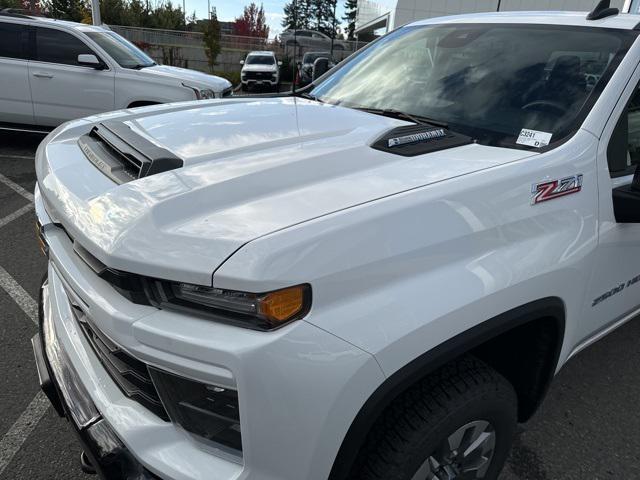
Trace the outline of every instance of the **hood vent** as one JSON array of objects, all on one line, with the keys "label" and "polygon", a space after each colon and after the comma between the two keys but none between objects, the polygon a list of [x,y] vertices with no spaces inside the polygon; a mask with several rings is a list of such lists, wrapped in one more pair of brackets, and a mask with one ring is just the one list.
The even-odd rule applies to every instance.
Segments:
[{"label": "hood vent", "polygon": [[126,183],[130,181],[182,167],[184,162],[168,150],[158,146],[136,133],[125,123],[112,121],[100,123],[92,128],[91,132],[81,137],[78,141],[78,145],[85,155],[99,170],[118,184]]},{"label": "hood vent", "polygon": [[425,125],[409,125],[395,128],[389,131],[375,141],[371,147],[377,150],[409,157],[430,153],[446,149],[467,145],[473,143],[473,139],[467,136],[450,131],[448,128]]}]

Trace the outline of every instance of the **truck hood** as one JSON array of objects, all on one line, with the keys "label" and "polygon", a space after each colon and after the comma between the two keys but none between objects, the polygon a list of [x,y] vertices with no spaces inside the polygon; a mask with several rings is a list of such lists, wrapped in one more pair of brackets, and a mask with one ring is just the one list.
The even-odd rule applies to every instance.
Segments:
[{"label": "truck hood", "polygon": [[202,88],[210,88],[217,92],[220,92],[233,86],[227,79],[216,76],[207,74],[197,71],[177,67],[162,65],[156,65],[154,66],[145,68],[140,70],[140,74],[169,79],[176,80],[183,82],[190,86]]},{"label": "truck hood", "polygon": [[154,277],[207,285],[211,284],[213,272],[234,252],[253,239],[326,215],[342,213],[346,209],[406,191],[517,160],[536,153],[473,144],[409,158],[373,149],[370,145],[383,134],[405,122],[345,108],[290,97],[272,98],[263,97],[212,101],[154,107],[134,113],[107,114],[105,118],[124,122],[138,134],[171,151],[184,160],[184,167],[117,185],[87,160],[77,144],[78,137],[90,131],[95,121],[76,122],[51,135],[39,149],[36,160],[39,187],[49,215],[64,226],[72,237],[104,263],[112,268]]},{"label": "truck hood", "polygon": [[278,66],[276,65],[249,65],[245,64],[242,69],[243,74],[244,73],[249,72],[277,72],[278,70]]}]

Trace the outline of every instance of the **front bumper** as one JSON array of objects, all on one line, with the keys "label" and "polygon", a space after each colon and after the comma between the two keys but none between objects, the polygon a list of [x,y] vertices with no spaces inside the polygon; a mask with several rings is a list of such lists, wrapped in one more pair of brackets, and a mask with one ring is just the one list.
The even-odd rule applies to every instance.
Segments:
[{"label": "front bumper", "polygon": [[[179,313],[131,303],[91,270],[76,253],[68,235],[49,218],[39,191],[36,187],[35,206],[49,249],[48,281],[42,315],[55,330],[59,350],[73,369],[75,381],[51,368],[52,359],[45,349],[53,335],[42,335],[38,356],[43,386],[55,405],[70,419],[79,401],[97,415],[82,426],[76,421],[75,428],[92,461],[100,465],[96,455],[103,451],[110,452],[110,458],[118,458],[139,475],[155,475],[163,480],[316,480],[327,479],[343,437],[361,406],[384,377],[374,357],[305,321],[299,321],[273,332],[257,332]],[[74,317],[72,305],[80,305],[100,331],[134,357],[150,366],[205,383],[235,389],[238,393],[243,452],[241,458],[230,458],[173,423],[164,421],[135,401],[125,396],[102,365]],[[106,473],[108,479],[156,477],[128,477],[121,473]],[[114,439],[108,449],[102,451],[102,436]],[[88,436],[94,425],[105,434],[96,438]],[[68,390],[76,392],[65,397],[61,392]]]},{"label": "front bumper", "polygon": [[[44,280],[40,291],[39,308],[40,332],[33,337],[32,342],[40,386],[59,415],[67,418],[83,449],[101,479],[156,480],[161,479],[149,471],[132,455],[98,411],[82,384],[74,368],[63,353],[50,315],[48,281]],[[55,365],[48,359],[47,350],[53,353]],[[60,383],[54,375],[55,370],[65,383]]]}]

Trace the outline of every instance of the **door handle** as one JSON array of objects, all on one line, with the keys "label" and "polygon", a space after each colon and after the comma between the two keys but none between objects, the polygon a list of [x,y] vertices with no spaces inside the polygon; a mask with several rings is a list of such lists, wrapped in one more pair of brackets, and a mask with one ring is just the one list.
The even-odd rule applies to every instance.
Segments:
[{"label": "door handle", "polygon": [[34,71],[33,76],[40,78],[46,78],[50,79],[54,77],[54,75],[52,74],[47,73],[43,72],[35,72]]}]

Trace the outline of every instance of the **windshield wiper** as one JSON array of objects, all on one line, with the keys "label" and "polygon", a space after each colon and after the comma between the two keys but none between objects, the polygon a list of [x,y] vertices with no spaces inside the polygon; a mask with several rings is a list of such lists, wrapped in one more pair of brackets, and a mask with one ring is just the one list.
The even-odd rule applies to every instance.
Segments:
[{"label": "windshield wiper", "polygon": [[398,119],[407,120],[420,125],[429,125],[438,126],[443,128],[447,128],[449,127],[448,123],[442,121],[419,115],[415,115],[393,109],[383,109],[360,107],[353,107],[354,109],[369,113]]},{"label": "windshield wiper", "polygon": [[157,65],[156,63],[153,63],[149,64],[139,64],[133,65],[129,67],[128,68],[136,70],[141,70],[142,68],[146,68],[151,67]]},{"label": "windshield wiper", "polygon": [[307,99],[321,103],[324,103],[324,101],[315,96],[305,92],[294,92],[293,96]]}]

